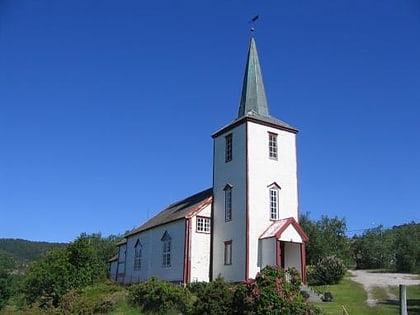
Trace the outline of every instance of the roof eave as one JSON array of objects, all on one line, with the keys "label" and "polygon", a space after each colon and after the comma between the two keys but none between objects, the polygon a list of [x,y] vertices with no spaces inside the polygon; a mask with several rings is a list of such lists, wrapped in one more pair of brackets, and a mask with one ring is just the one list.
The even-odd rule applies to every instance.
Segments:
[{"label": "roof eave", "polygon": [[280,122],[277,123],[273,121],[268,120],[272,118],[267,118],[256,116],[246,115],[248,116],[243,116],[237,119],[226,126],[221,128],[213,134],[212,133],[212,138],[215,138],[225,133],[246,122],[252,122],[278,129],[296,134],[300,131],[299,130],[287,124],[283,124]]}]

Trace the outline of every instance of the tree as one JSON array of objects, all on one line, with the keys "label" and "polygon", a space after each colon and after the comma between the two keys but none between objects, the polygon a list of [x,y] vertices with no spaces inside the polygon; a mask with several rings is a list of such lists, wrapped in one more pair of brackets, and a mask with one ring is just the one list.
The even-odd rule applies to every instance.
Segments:
[{"label": "tree", "polygon": [[92,284],[101,279],[106,278],[108,269],[107,260],[111,255],[111,245],[115,252],[115,243],[113,240],[103,239],[100,234],[87,235],[82,233],[78,238],[66,247],[62,247],[56,248],[50,251],[47,256],[32,264],[23,282],[23,290],[29,304],[39,300],[42,305],[46,306],[51,304],[57,307],[63,295],[73,289],[79,289]]},{"label": "tree", "polygon": [[384,230],[383,226],[381,225],[377,227],[366,231],[360,236],[354,236],[351,241],[351,247],[353,258],[356,263],[356,268],[362,269],[391,268],[394,256],[392,251],[393,241],[393,236],[391,230]]},{"label": "tree", "polygon": [[306,246],[306,251],[307,263],[310,265],[314,265],[321,259],[330,255],[334,255],[341,259],[348,264],[351,260],[350,247],[348,239],[346,236],[347,226],[344,218],[340,219],[336,217],[330,218],[327,216],[322,216],[320,220],[316,221],[311,221],[308,212],[300,217],[299,221],[309,238],[309,240]]},{"label": "tree", "polygon": [[29,270],[23,281],[23,292],[26,298],[27,303],[31,304],[38,300],[41,300],[41,306],[45,306],[52,304],[56,306],[63,295],[73,287],[73,276],[75,272],[75,268],[69,263],[69,256],[66,248],[57,248],[50,251],[47,256],[34,263],[30,266]]},{"label": "tree", "polygon": [[412,223],[397,227],[393,229],[395,234],[394,244],[395,258],[395,262],[396,268],[398,272],[411,272],[420,271],[420,248],[419,244],[420,234],[420,225],[413,222]]},{"label": "tree", "polygon": [[3,253],[0,252],[0,310],[2,309],[11,295],[12,292],[11,287],[11,281],[10,270],[14,267],[14,263],[12,259],[7,255]]}]

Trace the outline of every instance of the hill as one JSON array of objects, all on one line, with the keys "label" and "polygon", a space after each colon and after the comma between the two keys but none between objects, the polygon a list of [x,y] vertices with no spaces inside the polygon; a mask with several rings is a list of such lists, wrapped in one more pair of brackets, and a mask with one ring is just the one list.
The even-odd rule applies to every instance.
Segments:
[{"label": "hill", "polygon": [[20,239],[0,239],[0,253],[4,254],[13,259],[17,267],[18,266],[24,266],[33,261],[38,259],[44,255],[50,250],[55,247],[63,246],[67,244],[61,243],[51,243],[47,242],[31,241]]}]

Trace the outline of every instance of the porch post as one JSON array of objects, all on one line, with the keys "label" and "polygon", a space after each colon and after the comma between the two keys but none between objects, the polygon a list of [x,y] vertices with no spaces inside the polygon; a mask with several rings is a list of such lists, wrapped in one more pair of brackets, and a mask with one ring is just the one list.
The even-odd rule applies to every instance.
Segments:
[{"label": "porch post", "polygon": [[305,244],[304,242],[300,244],[301,260],[301,272],[302,282],[305,283],[306,283],[306,249]]},{"label": "porch post", "polygon": [[278,239],[276,239],[276,266],[278,267],[282,267],[281,264],[282,260],[282,256],[281,241]]}]

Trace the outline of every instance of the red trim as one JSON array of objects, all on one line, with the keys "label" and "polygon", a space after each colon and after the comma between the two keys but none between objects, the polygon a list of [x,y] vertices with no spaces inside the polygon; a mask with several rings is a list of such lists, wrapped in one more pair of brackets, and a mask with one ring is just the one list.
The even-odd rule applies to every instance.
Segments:
[{"label": "red trim", "polygon": [[282,256],[281,253],[281,241],[277,239],[276,240],[276,265],[277,267],[281,267]]},{"label": "red trim", "polygon": [[303,243],[300,245],[301,257],[301,272],[302,282],[305,283],[306,283],[306,248],[305,243]]},{"label": "red trim", "polygon": [[191,235],[191,219],[189,218],[185,220],[185,233],[184,254],[184,263],[183,278],[183,282],[186,284],[191,282],[191,259],[190,255]]},{"label": "red trim", "polygon": [[249,225],[249,168],[248,147],[248,124],[246,124],[245,127],[246,150],[246,234],[245,255],[245,281],[249,279]]},{"label": "red trim", "polygon": [[277,238],[280,238],[281,234],[288,228],[291,223],[301,237],[303,242],[307,242],[309,239],[308,237],[301,226],[300,225],[293,217],[292,217],[285,219],[287,220],[279,230],[277,231],[276,232],[274,236]]},{"label": "red trim", "polygon": [[201,203],[195,208],[189,212],[186,216],[187,219],[191,218],[192,216],[196,215],[202,211],[203,209],[207,207],[207,206],[212,204],[212,202],[213,196],[209,197]]}]

